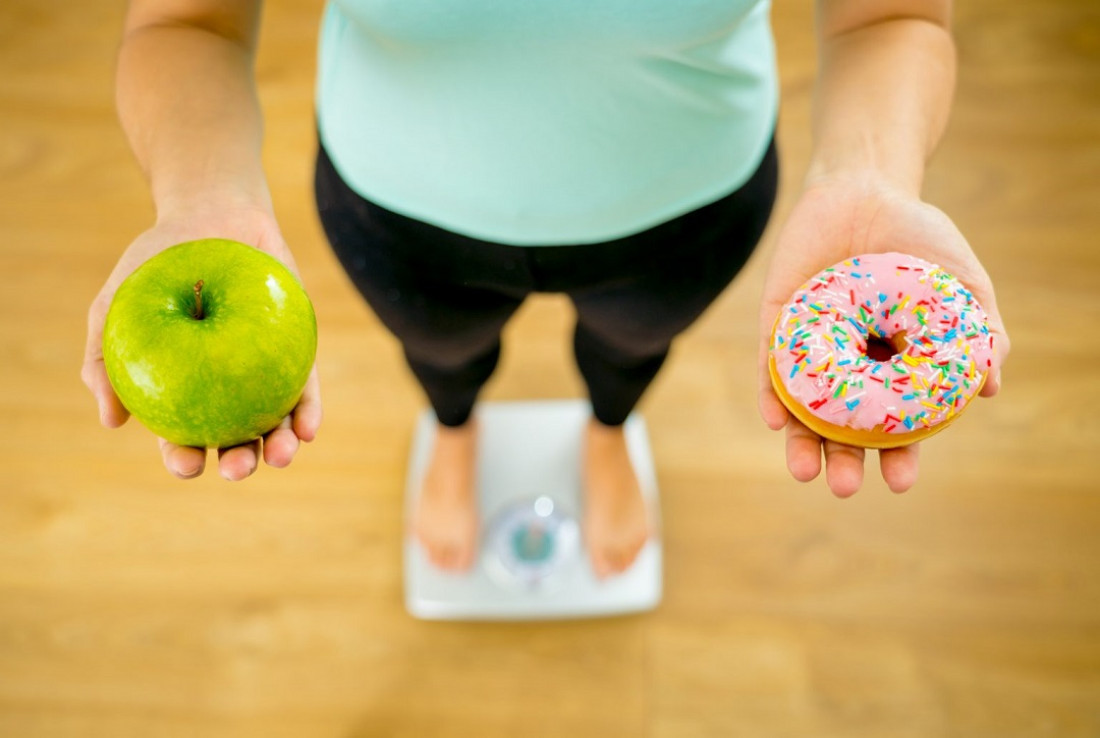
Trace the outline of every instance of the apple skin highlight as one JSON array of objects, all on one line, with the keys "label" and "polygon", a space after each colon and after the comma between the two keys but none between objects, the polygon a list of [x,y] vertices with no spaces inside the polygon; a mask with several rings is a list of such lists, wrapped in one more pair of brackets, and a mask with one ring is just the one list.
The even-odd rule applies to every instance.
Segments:
[{"label": "apple skin highlight", "polygon": [[183,243],[169,248],[144,263],[117,288],[106,318],[102,343],[107,376],[124,407],[151,431],[175,444],[205,448],[223,448],[251,441],[276,427],[297,403],[314,364],[318,332],[313,307],[298,279],[277,259],[251,246],[231,240],[210,238]]}]

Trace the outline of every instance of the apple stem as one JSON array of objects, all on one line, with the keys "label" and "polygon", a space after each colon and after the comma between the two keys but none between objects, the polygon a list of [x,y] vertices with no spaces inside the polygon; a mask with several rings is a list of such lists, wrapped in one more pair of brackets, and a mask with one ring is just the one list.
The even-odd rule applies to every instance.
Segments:
[{"label": "apple stem", "polygon": [[204,281],[200,279],[195,283],[194,288],[195,304],[193,316],[196,320],[202,320],[204,317],[204,313],[202,303],[202,289],[204,285]]}]

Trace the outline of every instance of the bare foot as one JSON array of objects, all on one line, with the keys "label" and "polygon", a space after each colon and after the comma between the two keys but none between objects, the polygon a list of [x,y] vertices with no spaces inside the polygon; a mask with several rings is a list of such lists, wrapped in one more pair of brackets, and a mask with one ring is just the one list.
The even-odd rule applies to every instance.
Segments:
[{"label": "bare foot", "polygon": [[472,566],[478,546],[478,530],[479,526],[476,484],[476,460],[477,434],[476,421],[471,421],[457,428],[436,424],[436,435],[431,457],[413,517],[412,530],[424,548],[432,564],[442,569],[456,572],[468,570]]},{"label": "bare foot", "polygon": [[603,578],[623,572],[633,563],[649,536],[650,530],[647,508],[637,479],[630,461],[622,427],[609,427],[591,418],[585,431],[583,477],[584,499],[584,539],[596,577]]}]

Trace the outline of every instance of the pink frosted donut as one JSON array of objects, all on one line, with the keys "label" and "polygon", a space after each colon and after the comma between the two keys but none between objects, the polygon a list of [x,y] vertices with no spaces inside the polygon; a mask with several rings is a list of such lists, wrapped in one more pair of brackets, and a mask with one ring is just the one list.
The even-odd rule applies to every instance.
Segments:
[{"label": "pink frosted donut", "polygon": [[974,297],[956,278],[935,265],[907,254],[866,254],[825,268],[800,288],[778,314],[771,338],[769,367],[772,383],[781,401],[796,418],[821,436],[852,445],[879,449],[908,445],[945,428],[980,390],[992,365],[993,341],[986,314]]}]

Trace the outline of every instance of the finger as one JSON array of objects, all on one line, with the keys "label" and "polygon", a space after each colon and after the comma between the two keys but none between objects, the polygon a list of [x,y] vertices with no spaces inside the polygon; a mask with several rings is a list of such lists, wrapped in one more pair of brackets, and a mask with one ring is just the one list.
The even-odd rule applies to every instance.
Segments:
[{"label": "finger", "polygon": [[110,298],[102,294],[93,302],[88,314],[87,336],[81,378],[96,400],[101,424],[110,428],[121,426],[129,418],[129,413],[118,398],[111,385],[103,362],[102,347],[102,337],[103,323]]},{"label": "finger", "polygon": [[[1011,348],[1011,342],[1001,315],[992,281],[987,273],[967,245],[966,250],[971,256],[955,275],[971,290],[987,317],[990,334],[987,339],[992,343],[992,354],[988,368],[983,366],[978,369],[989,372],[979,394],[984,397],[993,397],[1001,388],[1001,371]],[[965,242],[960,233],[959,238]]]},{"label": "finger", "polygon": [[893,232],[894,239],[893,246],[898,250],[912,249],[912,253],[919,254],[932,242],[946,248],[945,258],[938,260],[948,271],[956,276],[973,294],[987,316],[993,344],[993,354],[987,378],[980,393],[983,397],[991,397],[999,391],[1001,384],[1001,370],[1010,350],[1010,341],[998,305],[992,281],[965,238],[948,216],[938,209],[928,205],[909,213],[924,223],[924,227],[913,228],[909,232],[919,239],[910,245],[897,241],[898,231]]},{"label": "finger", "polygon": [[863,481],[863,476],[865,449],[844,444],[829,440],[825,440],[823,445],[825,456],[827,484],[836,496],[846,498],[857,492]]},{"label": "finger", "polygon": [[252,474],[257,468],[261,441],[257,439],[241,445],[218,450],[219,462],[219,470],[223,478],[232,481],[240,481]]},{"label": "finger", "polygon": [[905,447],[890,449],[884,449],[879,452],[880,469],[884,480],[892,491],[896,493],[901,493],[910,489],[916,482],[918,471],[919,444],[913,444]]},{"label": "finger", "polygon": [[203,472],[205,467],[206,453],[205,449],[176,445],[162,438],[158,438],[164,464],[170,473],[182,479],[190,479],[200,476]]},{"label": "finger", "polygon": [[779,430],[786,426],[790,419],[790,414],[780,400],[768,381],[769,385],[760,389],[758,395],[758,410],[766,425],[772,430]]},{"label": "finger", "polygon": [[116,428],[124,424],[130,415],[115,393],[111,385],[102,358],[84,364],[81,373],[82,380],[91,391],[97,402],[99,420],[102,425],[109,428]]},{"label": "finger", "polygon": [[1011,349],[1011,342],[1000,315],[992,285],[988,284],[979,299],[988,316],[992,342],[993,354],[987,378],[979,394],[983,397],[992,397],[999,392],[1002,382],[1001,376],[1002,368]]},{"label": "finger", "polygon": [[773,430],[781,430],[787,423],[790,416],[773,389],[769,368],[769,362],[772,328],[775,322],[775,317],[780,307],[772,301],[764,300],[761,307],[760,320],[760,329],[758,345],[758,410],[766,425]]},{"label": "finger", "polygon": [[821,469],[821,438],[792,417],[787,424],[786,447],[786,456],[788,469],[794,478],[801,482],[808,482],[817,477]]},{"label": "finger", "polygon": [[291,417],[287,415],[277,427],[266,435],[263,440],[263,460],[270,466],[277,468],[283,468],[291,463],[300,445],[298,437],[292,429],[292,422]]},{"label": "finger", "polygon": [[1001,385],[1001,374],[1000,370],[992,369],[987,377],[979,393],[979,396],[987,398],[995,396],[1000,391]]},{"label": "finger", "polygon": [[983,397],[993,397],[999,392],[1002,385],[1002,368],[1011,348],[1011,341],[998,317],[990,315],[990,326],[993,337],[993,351],[992,364],[979,395]]},{"label": "finger", "polygon": [[314,366],[308,379],[298,404],[292,413],[292,427],[297,437],[303,441],[308,442],[314,440],[323,417],[320,393],[320,385],[316,366]]}]

